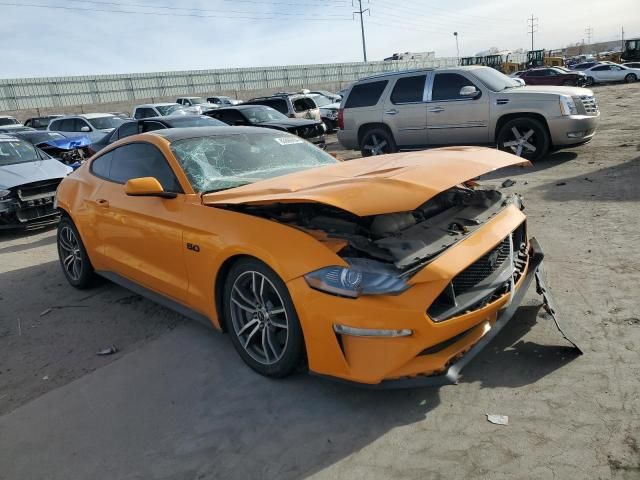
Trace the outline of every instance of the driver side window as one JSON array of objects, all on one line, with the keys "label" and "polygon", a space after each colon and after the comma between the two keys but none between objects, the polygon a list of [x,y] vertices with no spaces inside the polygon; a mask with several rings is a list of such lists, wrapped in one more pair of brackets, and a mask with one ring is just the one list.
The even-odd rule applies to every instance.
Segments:
[{"label": "driver side window", "polygon": [[469,99],[460,95],[460,90],[466,86],[472,86],[477,88],[472,82],[462,75],[455,73],[437,73],[433,82],[432,97],[432,101],[441,101],[467,99]]}]

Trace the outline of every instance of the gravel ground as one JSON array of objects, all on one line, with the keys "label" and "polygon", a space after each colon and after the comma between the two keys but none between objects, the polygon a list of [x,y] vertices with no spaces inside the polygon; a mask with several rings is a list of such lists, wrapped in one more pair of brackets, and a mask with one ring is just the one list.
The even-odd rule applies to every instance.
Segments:
[{"label": "gravel ground", "polygon": [[[293,378],[319,397],[317,404],[306,395],[305,416],[293,415],[284,405],[279,415],[301,424],[314,421],[318,431],[294,430],[304,437],[284,436],[280,448],[286,453],[260,460],[267,463],[256,465],[247,445],[234,453],[245,455],[247,472],[278,472],[278,478],[298,478],[314,474],[321,478],[565,478],[640,479],[640,302],[638,298],[640,271],[640,138],[640,84],[594,87],[603,114],[598,134],[590,144],[553,154],[530,169],[516,168],[500,172],[497,182],[509,177],[517,182],[511,189],[523,193],[531,233],[538,238],[546,253],[546,272],[562,318],[586,354],[576,358],[541,313],[532,297],[514,320],[465,372],[462,384],[437,390],[396,392],[365,392],[349,387],[328,387],[323,380],[305,377]],[[142,355],[171,330],[189,328],[186,319],[107,282],[90,291],[78,292],[67,286],[56,261],[55,230],[18,234],[0,234],[0,415],[7,416],[32,400],[106,366],[130,354]],[[509,414],[509,426],[490,425],[483,413]],[[214,463],[223,473],[229,464],[222,446]],[[240,468],[218,478],[257,478]],[[120,352],[110,356],[96,356],[97,351],[115,344]],[[341,151],[335,142],[328,148],[342,158],[351,158],[355,153]],[[288,381],[280,393],[286,396],[294,389]],[[215,477],[216,467],[200,478]],[[233,398],[242,407],[245,395]],[[291,401],[305,395],[297,390]],[[245,381],[244,395],[253,384]],[[0,476],[4,460],[0,451]],[[177,474],[174,478],[196,478]]]}]

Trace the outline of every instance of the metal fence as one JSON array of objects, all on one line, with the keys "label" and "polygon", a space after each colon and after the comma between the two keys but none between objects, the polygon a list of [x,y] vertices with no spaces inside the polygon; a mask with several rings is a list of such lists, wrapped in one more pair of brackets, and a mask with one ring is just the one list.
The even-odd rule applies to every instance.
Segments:
[{"label": "metal fence", "polygon": [[29,109],[65,107],[116,102],[133,102],[137,100],[206,93],[274,89],[292,87],[301,88],[307,86],[334,83],[347,83],[372,74],[416,68],[451,66],[458,64],[454,57],[428,60],[391,61],[281,66],[257,68],[202,70],[173,72],[37,78],[11,79],[0,79],[0,111],[15,111]]}]

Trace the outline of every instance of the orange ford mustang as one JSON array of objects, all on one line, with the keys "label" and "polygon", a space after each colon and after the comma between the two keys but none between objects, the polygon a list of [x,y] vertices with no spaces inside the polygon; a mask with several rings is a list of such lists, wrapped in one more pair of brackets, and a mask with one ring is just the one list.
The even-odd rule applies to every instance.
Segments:
[{"label": "orange ford mustang", "polygon": [[[520,198],[469,181],[487,172],[523,162],[519,157],[489,149],[461,147],[360,159],[342,163],[300,138],[281,132],[245,127],[165,129],[129,137],[104,149],[61,183],[56,200],[62,215],[58,231],[58,250],[63,271],[71,286],[85,289],[95,273],[228,333],[243,361],[261,374],[282,378],[306,361],[311,372],[356,382],[394,386],[430,385],[457,381],[461,369],[500,329],[513,315],[543,258],[535,240],[529,241]],[[542,282],[537,286],[547,305],[549,296]]]}]

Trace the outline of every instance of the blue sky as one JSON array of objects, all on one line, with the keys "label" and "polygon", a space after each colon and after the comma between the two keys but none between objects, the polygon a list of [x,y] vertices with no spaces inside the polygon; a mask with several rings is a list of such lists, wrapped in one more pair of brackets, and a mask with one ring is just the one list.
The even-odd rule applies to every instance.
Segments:
[{"label": "blue sky", "polygon": [[[344,0],[0,0],[0,74],[2,78],[158,71],[360,61],[362,57],[359,21],[352,18],[351,1]],[[395,52],[435,50],[438,56],[455,56],[455,42],[452,32],[459,31],[461,55],[470,55],[493,46],[508,50],[528,46],[527,18],[532,13],[539,18],[539,31],[536,35],[536,47],[556,48],[585,38],[585,27],[592,26],[594,41],[619,38],[622,25],[628,35],[640,35],[640,11],[635,0],[539,0],[535,2],[448,0],[371,0],[362,4],[371,11],[365,20],[369,60],[379,60]],[[62,8],[40,8],[33,5]]]}]

